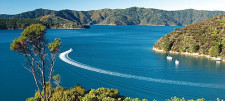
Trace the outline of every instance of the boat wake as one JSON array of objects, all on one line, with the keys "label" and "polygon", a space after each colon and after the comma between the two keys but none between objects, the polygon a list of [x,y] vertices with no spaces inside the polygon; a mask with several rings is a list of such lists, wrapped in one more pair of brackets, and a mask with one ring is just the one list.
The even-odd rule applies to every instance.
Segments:
[{"label": "boat wake", "polygon": [[191,86],[199,87],[214,88],[225,89],[225,86],[224,85],[212,84],[199,83],[187,82],[181,81],[169,80],[153,78],[141,76],[139,76],[127,74],[115,72],[105,70],[94,67],[84,64],[83,64],[72,59],[67,55],[74,50],[70,49],[66,51],[59,54],[59,58],[63,61],[74,66],[84,69],[91,71],[100,73],[114,76],[126,78],[141,80],[153,82],[159,83],[170,84],[176,85]]}]

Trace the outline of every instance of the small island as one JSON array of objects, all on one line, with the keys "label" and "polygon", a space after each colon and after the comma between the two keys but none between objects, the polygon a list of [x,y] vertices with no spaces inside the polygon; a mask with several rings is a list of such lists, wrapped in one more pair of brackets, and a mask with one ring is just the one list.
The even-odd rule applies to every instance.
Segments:
[{"label": "small island", "polygon": [[199,23],[191,24],[183,28],[179,29],[177,28],[172,32],[166,35],[161,38],[155,43],[153,47],[153,51],[160,52],[165,52],[182,54],[198,56],[204,56],[210,58],[214,60],[218,60],[225,61],[225,15],[220,15],[204,21]]}]

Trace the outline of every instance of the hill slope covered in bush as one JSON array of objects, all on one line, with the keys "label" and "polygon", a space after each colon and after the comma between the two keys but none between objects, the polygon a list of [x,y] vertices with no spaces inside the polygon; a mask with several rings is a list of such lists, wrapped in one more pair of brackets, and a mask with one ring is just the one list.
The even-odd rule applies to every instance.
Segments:
[{"label": "hill slope covered in bush", "polygon": [[[68,89],[61,86],[57,86],[57,87],[52,89],[53,93],[51,99],[50,97],[50,101],[149,101],[146,99],[133,98],[122,96],[117,89],[110,88],[112,89],[106,88],[101,88],[88,90],[88,91],[83,88],[82,86],[78,85],[75,86],[75,87]],[[181,98],[173,97],[169,98],[171,99],[165,99],[165,101],[205,101],[205,99],[204,98],[196,99],[197,100]],[[41,101],[41,98],[37,91],[34,96],[34,97],[27,98],[26,101]],[[217,101],[220,101],[219,97],[218,99],[217,97]],[[156,101],[158,100],[154,100],[152,101]],[[221,101],[223,101],[222,99]]]},{"label": "hill slope covered in bush", "polygon": [[159,40],[155,43],[154,48],[156,49],[163,50],[169,52],[180,52],[197,53],[205,55],[209,55],[212,57],[224,57],[225,59],[225,15],[219,15],[221,16],[217,16],[210,19],[205,20],[205,21],[189,25],[185,27],[180,29],[176,29],[172,32],[164,36]]},{"label": "hill slope covered in bush", "polygon": [[118,25],[186,25],[202,21],[206,19],[210,18],[214,16],[225,14],[225,11],[211,11],[197,10],[191,9],[172,11],[161,10],[157,9],[148,8],[130,7],[132,8],[122,9],[105,9],[97,10],[83,11],[67,10],[63,10],[57,11],[45,9],[37,9],[33,11],[30,11],[19,14],[13,15],[8,15],[4,14],[0,15],[0,18],[5,18],[26,19],[37,19],[41,21],[47,21],[51,23],[57,23],[55,22],[62,24],[69,23],[73,23],[77,25],[93,24],[97,24]]},{"label": "hill slope covered in bush", "polygon": [[68,29],[85,28],[90,28],[90,26],[86,25],[79,25],[72,23],[63,23],[63,24],[59,22],[52,22],[46,21],[42,21],[35,19],[9,19],[3,18],[1,19],[0,17],[0,29],[24,29],[28,26],[32,24],[40,24],[44,25],[48,28],[52,28],[55,29],[59,28]]}]

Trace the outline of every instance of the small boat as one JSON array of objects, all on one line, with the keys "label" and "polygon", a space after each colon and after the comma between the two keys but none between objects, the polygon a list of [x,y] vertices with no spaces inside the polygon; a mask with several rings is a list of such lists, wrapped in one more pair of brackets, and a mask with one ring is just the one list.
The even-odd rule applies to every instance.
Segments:
[{"label": "small boat", "polygon": [[217,65],[221,63],[221,61],[216,61],[216,63]]},{"label": "small boat", "polygon": [[172,60],[173,57],[168,55],[167,58],[168,60]]},{"label": "small boat", "polygon": [[213,60],[218,61],[222,61],[222,58],[213,58]]},{"label": "small boat", "polygon": [[179,61],[177,60],[175,60],[175,64],[178,65],[179,63]]},{"label": "small boat", "polygon": [[71,49],[70,47],[69,51],[73,51],[72,47]]}]

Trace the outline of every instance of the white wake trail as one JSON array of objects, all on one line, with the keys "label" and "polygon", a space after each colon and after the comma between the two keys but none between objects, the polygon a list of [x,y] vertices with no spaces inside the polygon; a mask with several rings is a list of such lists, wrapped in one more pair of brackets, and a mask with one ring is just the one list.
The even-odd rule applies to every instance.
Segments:
[{"label": "white wake trail", "polygon": [[161,83],[177,85],[191,86],[200,87],[214,88],[225,89],[225,86],[223,85],[212,84],[196,83],[180,81],[171,80],[159,79],[147,77],[141,76],[132,75],[128,74],[121,73],[108,71],[107,70],[99,69],[95,67],[89,66],[85,64],[83,64],[74,60],[70,58],[69,58],[68,54],[74,50],[70,49],[66,51],[59,54],[59,58],[65,62],[74,66],[84,69],[91,71],[100,73],[114,76],[126,78],[136,79],[141,80],[154,82]]}]

